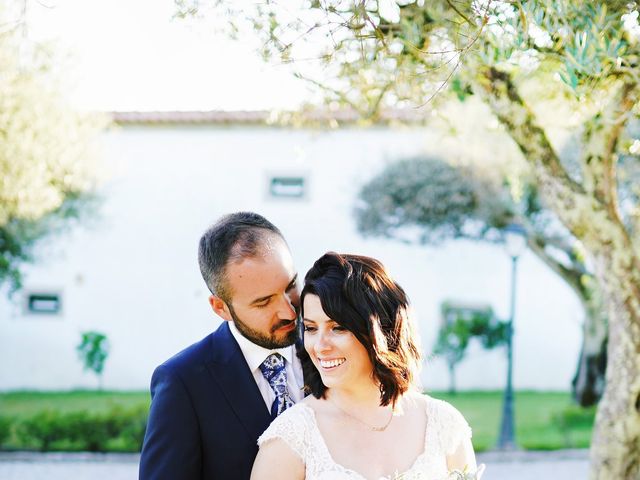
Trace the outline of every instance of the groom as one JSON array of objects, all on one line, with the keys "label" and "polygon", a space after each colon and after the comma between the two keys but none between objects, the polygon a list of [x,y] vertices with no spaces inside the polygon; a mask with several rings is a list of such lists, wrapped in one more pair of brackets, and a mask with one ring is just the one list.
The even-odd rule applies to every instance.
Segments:
[{"label": "groom", "polygon": [[169,359],[155,370],[151,382],[151,407],[141,456],[139,479],[144,480],[167,479],[248,480],[257,450],[256,440],[276,415],[302,398],[303,379],[299,362],[295,354],[299,292],[291,253],[280,231],[262,216],[249,212],[239,212],[225,216],[207,230],[200,239],[199,250],[200,269],[211,294],[209,302],[214,312],[226,321],[213,333]]}]

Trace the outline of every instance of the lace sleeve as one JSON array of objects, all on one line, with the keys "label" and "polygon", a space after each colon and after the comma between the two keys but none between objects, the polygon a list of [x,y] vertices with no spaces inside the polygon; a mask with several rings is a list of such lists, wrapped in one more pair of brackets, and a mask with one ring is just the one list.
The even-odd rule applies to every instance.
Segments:
[{"label": "lace sleeve", "polygon": [[438,441],[445,455],[451,455],[463,441],[472,438],[472,431],[465,419],[459,411],[449,403],[431,398],[429,401],[430,407],[428,410],[433,420],[428,423],[435,431],[434,433],[438,436]]},{"label": "lace sleeve", "polygon": [[259,437],[257,442],[260,447],[265,443],[271,440],[279,438],[283,440],[304,462],[306,455],[306,438],[308,435],[307,422],[305,416],[305,411],[295,404],[294,406],[286,410],[274,420],[264,433]]}]

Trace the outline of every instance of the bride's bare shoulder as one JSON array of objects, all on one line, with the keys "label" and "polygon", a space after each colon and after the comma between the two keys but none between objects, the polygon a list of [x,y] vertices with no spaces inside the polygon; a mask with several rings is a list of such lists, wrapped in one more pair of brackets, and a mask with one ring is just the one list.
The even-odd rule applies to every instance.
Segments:
[{"label": "bride's bare shoulder", "polygon": [[323,415],[331,410],[330,404],[326,400],[321,398],[317,398],[312,395],[308,395],[301,403],[312,410],[316,417],[318,414]]}]

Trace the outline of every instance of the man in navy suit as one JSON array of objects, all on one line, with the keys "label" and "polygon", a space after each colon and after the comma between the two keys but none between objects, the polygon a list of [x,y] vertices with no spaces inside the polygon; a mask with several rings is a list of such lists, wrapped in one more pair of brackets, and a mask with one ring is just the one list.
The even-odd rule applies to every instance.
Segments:
[{"label": "man in navy suit", "polygon": [[294,345],[297,335],[297,313],[299,302],[297,279],[290,251],[280,231],[262,216],[247,211],[224,216],[206,231],[200,240],[198,258],[203,277],[211,293],[209,302],[214,312],[225,320],[215,332],[169,359],[156,369],[151,380],[151,408],[140,461],[140,480],[172,479],[248,480],[257,451],[257,438],[267,427],[275,414],[285,408],[270,383],[268,375],[262,373],[265,364],[274,354],[285,367],[288,405],[303,398],[303,378]]}]

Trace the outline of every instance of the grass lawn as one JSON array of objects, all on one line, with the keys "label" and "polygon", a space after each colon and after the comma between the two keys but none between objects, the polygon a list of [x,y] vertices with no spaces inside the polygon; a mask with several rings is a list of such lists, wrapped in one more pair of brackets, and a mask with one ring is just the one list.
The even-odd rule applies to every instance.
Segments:
[{"label": "grass lawn", "polygon": [[[591,431],[595,409],[582,409],[573,404],[569,392],[549,392],[517,391],[515,395],[516,441],[519,446],[526,449],[549,450],[568,448],[587,448],[590,444]],[[462,412],[473,430],[473,443],[477,451],[492,449],[497,443],[502,407],[502,392],[490,391],[486,392],[470,391],[452,395],[440,392],[431,392],[431,396],[448,401]]]},{"label": "grass lawn", "polygon": [[0,393],[0,415],[18,419],[28,417],[42,410],[53,410],[65,413],[78,411],[101,412],[107,411],[116,406],[127,408],[143,405],[148,406],[150,402],[150,396],[148,392],[128,391],[101,391],[75,390],[77,391],[53,392],[20,391],[4,393]]},{"label": "grass lawn", "polygon": [[[526,449],[541,449],[546,450],[566,448],[585,448],[589,446],[594,413],[594,409],[581,409],[572,404],[569,393],[559,392],[542,392],[520,391],[515,393],[516,440],[518,445]],[[105,412],[116,406],[125,408],[148,407],[150,400],[148,392],[140,391],[72,391],[70,392],[14,392],[0,393],[0,416],[9,418],[16,422],[30,417],[43,410],[52,410],[66,413],[84,410],[95,413]],[[473,429],[473,442],[477,451],[492,449],[497,442],[502,404],[502,392],[494,391],[467,391],[452,395],[441,392],[429,392],[434,397],[448,401],[461,411]],[[14,436],[5,447],[12,448],[19,448]]]}]

